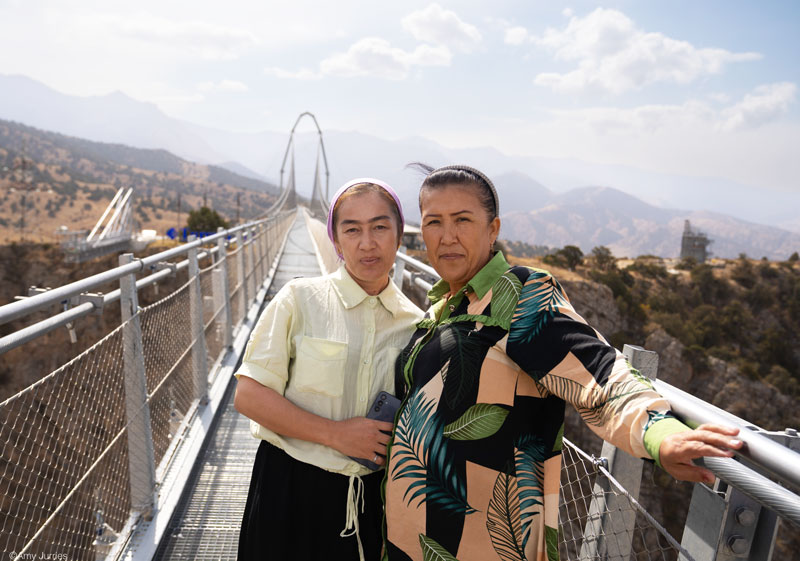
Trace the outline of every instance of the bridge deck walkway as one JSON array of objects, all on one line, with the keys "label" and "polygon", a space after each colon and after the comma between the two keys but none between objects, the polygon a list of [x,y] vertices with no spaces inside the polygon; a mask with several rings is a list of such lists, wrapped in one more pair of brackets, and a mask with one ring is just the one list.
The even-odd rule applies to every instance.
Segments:
[{"label": "bridge deck walkway", "polygon": [[[214,429],[203,449],[191,474],[191,479],[154,558],[158,560],[188,559],[205,560],[219,560],[236,559],[239,530],[258,442],[249,433],[249,421],[233,408],[233,393],[235,381],[231,380]],[[320,270],[307,225],[302,213],[298,213],[289,235],[266,301],[286,283],[293,278],[320,275]]]}]

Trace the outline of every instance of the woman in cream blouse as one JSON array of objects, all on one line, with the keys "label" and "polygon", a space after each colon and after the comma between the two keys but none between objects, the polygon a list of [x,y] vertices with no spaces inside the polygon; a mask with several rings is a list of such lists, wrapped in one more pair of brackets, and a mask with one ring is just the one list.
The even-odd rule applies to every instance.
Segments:
[{"label": "woman in cream blouse", "polygon": [[403,231],[403,212],[394,190],[376,179],[358,179],[345,184],[334,197],[328,219],[328,233],[344,264],[334,273],[321,277],[296,279],[284,286],[265,309],[254,329],[237,376],[235,408],[252,420],[252,434],[262,440],[256,458],[239,541],[239,559],[379,559],[381,547],[381,510],[380,487],[383,469],[374,472],[350,458],[363,458],[383,467],[391,423],[375,421],[364,417],[377,394],[383,391],[394,394],[394,363],[423,313],[390,281],[389,274]]}]

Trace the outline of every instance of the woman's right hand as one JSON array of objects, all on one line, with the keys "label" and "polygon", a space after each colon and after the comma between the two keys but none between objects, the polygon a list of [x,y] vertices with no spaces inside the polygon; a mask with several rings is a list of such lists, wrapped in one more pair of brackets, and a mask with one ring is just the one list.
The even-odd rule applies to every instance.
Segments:
[{"label": "woman's right hand", "polygon": [[389,434],[392,430],[392,423],[374,420],[363,417],[356,417],[336,422],[330,446],[346,456],[366,459],[378,465],[383,465],[385,461],[386,448],[390,438]]}]

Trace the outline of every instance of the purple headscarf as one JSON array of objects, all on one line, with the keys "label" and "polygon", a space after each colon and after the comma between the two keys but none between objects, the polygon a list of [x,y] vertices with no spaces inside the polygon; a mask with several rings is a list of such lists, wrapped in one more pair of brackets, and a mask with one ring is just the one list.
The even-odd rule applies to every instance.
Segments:
[{"label": "purple headscarf", "polygon": [[[402,206],[396,192],[385,182],[372,178],[358,178],[347,182],[338,189],[331,200],[327,220],[327,230],[329,238],[335,247],[334,238],[333,211],[339,198],[351,187],[358,184],[373,184],[385,190],[392,198],[396,204],[400,220],[401,231],[403,230],[404,224],[404,218]],[[339,257],[344,257],[336,250]]]}]

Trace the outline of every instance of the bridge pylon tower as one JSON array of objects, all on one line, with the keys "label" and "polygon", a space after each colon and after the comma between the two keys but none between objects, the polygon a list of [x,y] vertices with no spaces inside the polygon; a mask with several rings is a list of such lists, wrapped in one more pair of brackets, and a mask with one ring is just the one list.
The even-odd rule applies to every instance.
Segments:
[{"label": "bridge pylon tower", "polygon": [[[294,147],[295,133],[299,123],[305,117],[311,118],[317,130],[318,135],[317,156],[314,183],[310,205],[312,213],[323,216],[327,214],[329,191],[329,171],[322,132],[316,117],[311,112],[303,112],[298,117],[291,130],[280,171],[280,186],[281,192],[278,199],[268,212],[272,212],[287,208],[292,208],[296,206],[295,172],[295,154]],[[320,163],[324,165],[325,183],[325,189],[323,194]],[[283,180],[287,170],[287,161],[289,166],[286,181]]]}]

